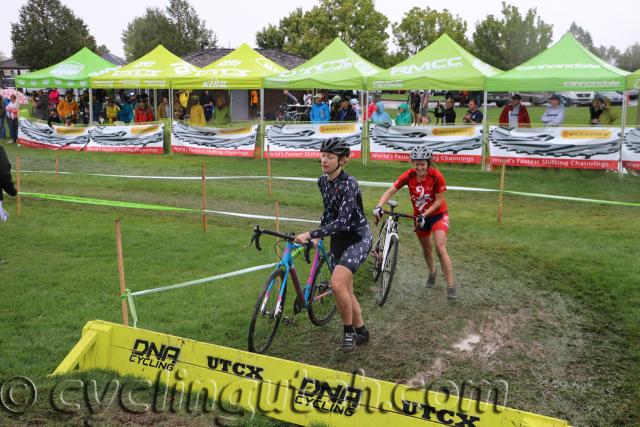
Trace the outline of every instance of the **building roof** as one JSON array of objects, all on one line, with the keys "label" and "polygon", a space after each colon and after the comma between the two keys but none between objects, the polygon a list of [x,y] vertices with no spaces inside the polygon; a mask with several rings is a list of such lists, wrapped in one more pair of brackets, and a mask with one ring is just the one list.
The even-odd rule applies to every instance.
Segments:
[{"label": "building roof", "polygon": [[106,60],[116,65],[123,66],[129,63],[124,59],[109,52],[107,52],[100,56]]},{"label": "building roof", "polygon": [[3,61],[0,61],[0,69],[12,69],[29,70],[29,66],[23,66],[18,64],[15,59],[11,58]]},{"label": "building roof", "polygon": [[[230,48],[218,48],[214,49],[207,49],[189,54],[181,57],[186,61],[199,67],[204,67],[230,53],[235,50]],[[262,55],[287,69],[292,69],[307,61],[300,56],[282,51],[277,49],[264,49],[256,48],[255,50]]]}]

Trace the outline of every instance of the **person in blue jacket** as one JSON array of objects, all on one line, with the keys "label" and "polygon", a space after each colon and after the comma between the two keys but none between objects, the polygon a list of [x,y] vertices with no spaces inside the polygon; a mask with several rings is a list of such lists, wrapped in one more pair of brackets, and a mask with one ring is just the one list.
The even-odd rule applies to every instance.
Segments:
[{"label": "person in blue jacket", "polygon": [[311,109],[310,117],[310,121],[314,123],[324,123],[330,121],[330,110],[328,105],[323,102],[323,96],[321,93],[317,93],[314,97],[314,103]]},{"label": "person in blue jacket", "polygon": [[133,122],[134,118],[134,112],[133,105],[129,97],[125,97],[125,99],[120,108],[120,110],[118,113],[118,120],[125,123],[129,123]]},{"label": "person in blue jacket", "polygon": [[392,121],[389,115],[385,110],[383,102],[379,101],[381,102],[376,103],[376,111],[372,114],[371,119],[372,123],[377,124],[391,124]]}]

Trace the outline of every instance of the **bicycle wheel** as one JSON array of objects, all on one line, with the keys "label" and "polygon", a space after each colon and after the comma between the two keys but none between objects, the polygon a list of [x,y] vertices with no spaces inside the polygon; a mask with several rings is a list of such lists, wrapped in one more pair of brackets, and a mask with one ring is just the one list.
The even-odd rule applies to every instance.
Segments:
[{"label": "bicycle wheel", "polygon": [[382,270],[382,258],[384,245],[384,241],[386,234],[386,222],[381,229],[378,237],[372,250],[371,257],[371,267],[373,279],[374,281],[378,281],[380,274]]},{"label": "bicycle wheel", "polygon": [[389,246],[386,259],[379,278],[376,299],[378,306],[382,307],[385,303],[387,299],[391,286],[395,271],[397,258],[398,246],[398,240],[396,236],[391,236],[389,243]]},{"label": "bicycle wheel", "polygon": [[[284,280],[285,273],[283,269],[279,269],[272,272],[263,286],[256,303],[249,328],[248,341],[248,348],[249,352],[262,353],[266,352],[273,340],[282,318],[285,305],[286,295],[286,289],[283,295],[282,304],[282,310],[279,314],[275,315],[275,311],[280,290]],[[273,284],[268,295],[266,295],[272,281]]]},{"label": "bicycle wheel", "polygon": [[321,326],[326,325],[336,313],[337,308],[335,302],[335,298],[331,289],[331,277],[332,273],[325,259],[321,257],[316,271],[314,275],[310,295],[310,299],[308,307],[308,313],[310,320],[314,325]]}]

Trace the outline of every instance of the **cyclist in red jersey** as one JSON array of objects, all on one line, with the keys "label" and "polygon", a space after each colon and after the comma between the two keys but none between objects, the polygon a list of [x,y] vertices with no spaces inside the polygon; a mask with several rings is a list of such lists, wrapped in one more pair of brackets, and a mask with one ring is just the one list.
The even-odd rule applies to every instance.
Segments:
[{"label": "cyclist in red jersey", "polygon": [[416,220],[416,234],[422,247],[425,260],[430,270],[426,285],[428,287],[435,287],[435,281],[437,276],[432,248],[431,235],[433,234],[437,252],[447,284],[447,300],[453,300],[458,299],[453,277],[452,264],[446,248],[447,235],[449,228],[449,218],[445,199],[446,183],[444,177],[441,172],[431,165],[432,159],[432,150],[427,146],[415,146],[410,156],[413,167],[402,174],[396,181],[382,196],[373,212],[377,218],[381,218],[383,214],[382,206],[402,187],[408,186]]}]

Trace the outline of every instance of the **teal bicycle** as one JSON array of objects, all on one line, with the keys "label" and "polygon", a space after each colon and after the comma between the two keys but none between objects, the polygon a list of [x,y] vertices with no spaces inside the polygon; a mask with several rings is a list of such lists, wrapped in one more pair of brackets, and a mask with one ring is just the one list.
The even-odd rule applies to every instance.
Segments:
[{"label": "teal bicycle", "polygon": [[[310,240],[304,245],[294,243],[295,235],[266,230],[262,230],[256,225],[251,243],[255,243],[256,249],[261,250],[260,237],[264,234],[279,238],[287,242],[281,258],[265,282],[256,303],[249,328],[248,341],[248,350],[257,353],[265,353],[270,346],[282,321],[290,325],[294,320],[284,316],[284,311],[288,285],[292,280],[296,294],[296,298],[293,305],[293,316],[306,309],[310,320],[314,325],[321,326],[326,325],[336,313],[335,301],[331,287],[331,276],[333,268],[328,252],[324,245],[323,240],[319,240],[312,262],[310,258],[310,252],[314,245]],[[302,249],[307,263],[312,263],[311,270],[306,285],[303,290],[300,284],[294,263],[294,258]]]}]

